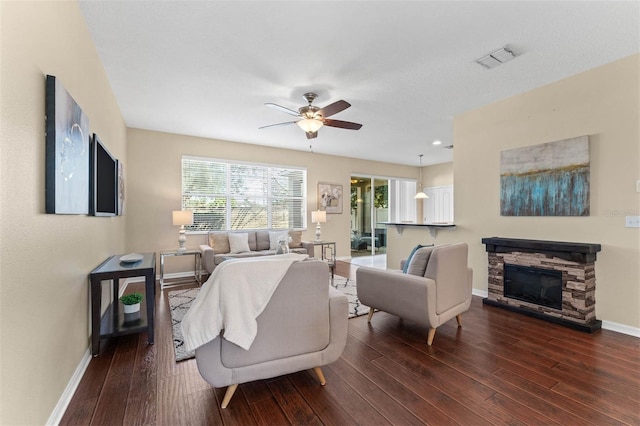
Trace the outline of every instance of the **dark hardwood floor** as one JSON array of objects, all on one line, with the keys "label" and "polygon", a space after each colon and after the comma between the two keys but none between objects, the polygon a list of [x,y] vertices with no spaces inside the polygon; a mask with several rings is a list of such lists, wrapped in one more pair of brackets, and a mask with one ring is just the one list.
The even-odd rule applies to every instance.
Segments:
[{"label": "dark hardwood floor", "polygon": [[[426,345],[427,330],[382,312],[375,313],[370,326],[364,316],[350,320],[347,345],[343,355],[337,362],[323,368],[327,383],[324,388],[319,385],[312,370],[241,385],[225,411],[219,408],[225,389],[212,389],[199,375],[194,359],[175,363],[172,343],[171,324],[166,295],[158,291],[155,345],[148,347],[146,333],[103,341],[100,356],[93,358],[62,420],[62,425],[118,425],[122,424],[197,425],[211,424],[228,425],[375,425],[379,424],[484,425],[492,424],[527,425],[583,425],[640,424],[640,339],[605,330],[587,334],[493,307],[483,306],[480,298],[474,297],[471,309],[463,317],[463,328],[458,328],[454,319],[438,329],[432,347]],[[336,271],[341,275],[353,274],[355,268],[343,263]]]}]

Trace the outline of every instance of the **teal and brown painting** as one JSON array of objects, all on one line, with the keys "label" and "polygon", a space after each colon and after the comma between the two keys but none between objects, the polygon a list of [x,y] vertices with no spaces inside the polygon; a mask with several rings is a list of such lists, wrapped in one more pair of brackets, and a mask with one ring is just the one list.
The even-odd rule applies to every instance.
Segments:
[{"label": "teal and brown painting", "polygon": [[501,151],[501,216],[590,216],[590,175],[589,140],[588,135],[532,146]]}]

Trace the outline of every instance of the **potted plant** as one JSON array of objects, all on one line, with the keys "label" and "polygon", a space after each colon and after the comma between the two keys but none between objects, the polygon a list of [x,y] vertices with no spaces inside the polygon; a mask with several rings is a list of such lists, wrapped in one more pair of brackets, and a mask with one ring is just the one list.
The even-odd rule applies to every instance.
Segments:
[{"label": "potted plant", "polygon": [[140,309],[140,303],[143,298],[143,294],[136,292],[132,293],[121,296],[119,300],[123,303],[124,307],[124,312],[125,314],[138,312]]}]

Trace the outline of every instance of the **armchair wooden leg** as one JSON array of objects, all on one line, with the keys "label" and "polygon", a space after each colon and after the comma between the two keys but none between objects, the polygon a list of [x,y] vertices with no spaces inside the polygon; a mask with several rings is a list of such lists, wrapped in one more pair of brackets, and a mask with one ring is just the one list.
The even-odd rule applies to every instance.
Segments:
[{"label": "armchair wooden leg", "polygon": [[461,315],[461,314],[458,314],[456,317],[457,323],[459,328],[460,327],[462,326]]},{"label": "armchair wooden leg", "polygon": [[372,317],[374,313],[374,308],[370,308],[368,315],[367,321],[370,322],[371,322]]},{"label": "armchair wooden leg", "polygon": [[319,380],[319,381],[322,386],[326,385],[326,381],[323,373],[321,369],[321,367],[314,367],[314,371]]},{"label": "armchair wooden leg", "polygon": [[431,346],[435,335],[436,329],[437,328],[430,328],[428,334],[427,344]]},{"label": "armchair wooden leg", "polygon": [[225,409],[228,405],[238,386],[238,384],[233,384],[228,387],[223,399],[221,406],[222,409]]}]

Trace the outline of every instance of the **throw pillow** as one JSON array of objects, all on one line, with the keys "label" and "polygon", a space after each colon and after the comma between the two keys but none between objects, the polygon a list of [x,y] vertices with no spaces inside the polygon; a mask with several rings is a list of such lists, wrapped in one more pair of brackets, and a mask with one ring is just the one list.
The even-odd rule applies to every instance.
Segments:
[{"label": "throw pillow", "polygon": [[302,247],[302,231],[289,231],[289,236],[291,239],[289,246],[291,248],[297,248]]},{"label": "throw pillow", "polygon": [[230,249],[229,240],[227,235],[228,233],[224,231],[209,232],[209,246],[213,248],[215,254],[220,254],[229,253]]},{"label": "throw pillow", "polygon": [[248,233],[229,233],[228,237],[230,248],[230,253],[235,254],[242,253],[250,251],[248,243]]},{"label": "throw pillow", "polygon": [[433,246],[424,246],[416,250],[411,259],[408,263],[407,274],[419,276],[424,276],[426,271],[428,262],[431,254],[433,250]]},{"label": "throw pillow", "polygon": [[416,251],[421,248],[426,246],[419,244],[413,248],[405,262],[404,265],[402,272],[405,273],[407,273],[408,268],[412,258]]},{"label": "throw pillow", "polygon": [[276,250],[278,247],[278,242],[281,236],[284,236],[287,240],[288,241],[288,231],[269,231],[269,241],[270,245],[269,249],[272,250]]}]

